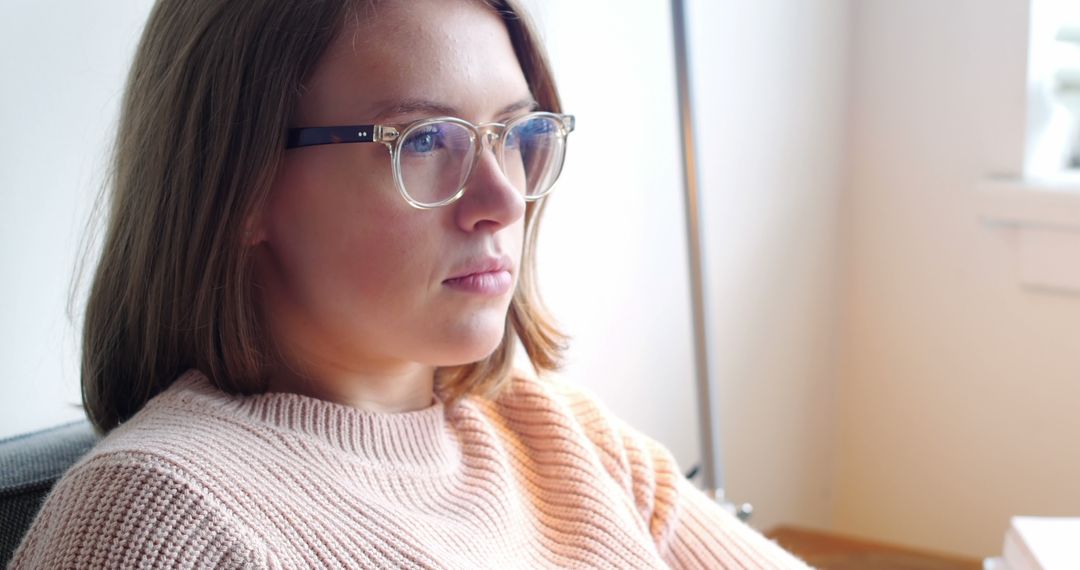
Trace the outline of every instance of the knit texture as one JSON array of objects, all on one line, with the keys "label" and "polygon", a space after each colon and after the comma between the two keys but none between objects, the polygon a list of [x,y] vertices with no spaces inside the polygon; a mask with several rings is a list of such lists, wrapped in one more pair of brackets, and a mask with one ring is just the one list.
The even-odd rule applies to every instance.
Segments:
[{"label": "knit texture", "polygon": [[98,439],[87,421],[81,420],[32,433],[19,435],[0,440],[0,566],[6,567],[41,506],[48,493],[62,474],[85,453],[95,445]]},{"label": "knit texture", "polygon": [[618,419],[586,389],[558,380],[515,377],[509,390],[494,400],[470,396],[449,407],[438,390],[427,409],[397,414],[371,412],[295,394],[229,395],[216,388],[200,372],[190,371],[104,439],[65,474],[52,491],[12,560],[12,568],[522,568],[807,568],[803,563],[729,514],[688,481],[667,448]]}]

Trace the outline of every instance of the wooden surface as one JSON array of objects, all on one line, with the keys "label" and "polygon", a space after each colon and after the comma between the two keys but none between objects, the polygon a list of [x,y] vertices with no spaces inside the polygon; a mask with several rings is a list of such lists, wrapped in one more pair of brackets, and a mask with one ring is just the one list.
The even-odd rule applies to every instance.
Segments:
[{"label": "wooden surface", "polygon": [[764,533],[769,537],[813,567],[823,570],[982,570],[982,560],[969,559],[875,542],[818,531],[793,527],[780,526]]}]

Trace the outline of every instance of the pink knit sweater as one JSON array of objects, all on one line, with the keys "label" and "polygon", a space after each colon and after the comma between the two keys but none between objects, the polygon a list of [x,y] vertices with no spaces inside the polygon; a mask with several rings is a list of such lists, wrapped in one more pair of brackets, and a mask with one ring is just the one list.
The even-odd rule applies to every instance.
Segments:
[{"label": "pink knit sweater", "polygon": [[430,408],[399,414],[374,413],[294,394],[275,393],[246,397],[223,394],[198,372],[188,372],[129,421],[114,430],[57,483],[13,559],[13,568],[225,567],[232,568],[807,568],[804,564],[727,513],[684,478],[668,450],[615,417],[586,390],[561,381],[516,378],[510,391],[492,401],[471,396],[448,408],[438,392]]}]

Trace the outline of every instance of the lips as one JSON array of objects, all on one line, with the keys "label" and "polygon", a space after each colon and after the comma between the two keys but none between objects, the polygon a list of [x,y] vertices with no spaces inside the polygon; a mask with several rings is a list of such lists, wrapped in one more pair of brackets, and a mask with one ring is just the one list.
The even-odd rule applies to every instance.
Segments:
[{"label": "lips", "polygon": [[451,289],[462,292],[484,295],[501,295],[509,291],[513,284],[513,277],[511,272],[512,262],[508,256],[475,258],[466,262],[452,273],[453,276],[443,281],[443,285]]}]

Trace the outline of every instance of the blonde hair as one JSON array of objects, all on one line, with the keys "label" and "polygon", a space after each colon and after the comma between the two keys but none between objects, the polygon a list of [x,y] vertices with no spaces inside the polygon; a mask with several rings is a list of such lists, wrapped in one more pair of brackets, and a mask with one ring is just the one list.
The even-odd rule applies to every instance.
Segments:
[{"label": "blonde hair", "polygon": [[[265,371],[273,355],[251,291],[251,256],[244,244],[244,222],[265,200],[283,154],[286,129],[305,79],[349,15],[358,18],[372,0],[252,0],[159,0],[152,10],[127,81],[112,163],[110,204],[102,254],[91,284],[83,331],[82,382],[83,406],[96,429],[103,434],[132,416],[187,369],[197,368],[225,392],[248,394],[266,391]],[[544,201],[528,204],[520,278],[509,308],[503,340],[493,353],[479,362],[439,370],[436,378],[450,405],[468,394],[494,395],[506,388],[518,338],[538,373],[557,369],[566,340],[545,312],[536,287],[535,246]],[[505,21],[518,61],[541,110],[561,112],[559,97],[536,31],[516,0],[483,0]]]}]

